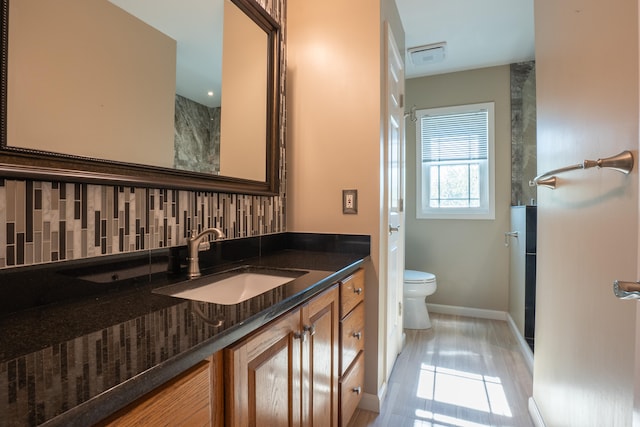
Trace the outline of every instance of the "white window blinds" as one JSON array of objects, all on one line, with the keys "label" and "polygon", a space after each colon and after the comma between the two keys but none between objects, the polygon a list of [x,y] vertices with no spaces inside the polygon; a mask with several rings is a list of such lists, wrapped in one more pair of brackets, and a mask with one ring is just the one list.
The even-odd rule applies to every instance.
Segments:
[{"label": "white window blinds", "polygon": [[458,161],[463,160],[486,160],[488,156],[488,144],[487,109],[469,112],[437,115],[424,115],[421,119],[422,162]]}]

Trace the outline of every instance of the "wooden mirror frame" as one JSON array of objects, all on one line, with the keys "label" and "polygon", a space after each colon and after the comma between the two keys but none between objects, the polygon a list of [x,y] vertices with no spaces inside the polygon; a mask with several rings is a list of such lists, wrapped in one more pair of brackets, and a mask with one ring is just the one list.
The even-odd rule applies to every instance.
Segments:
[{"label": "wooden mirror frame", "polygon": [[266,181],[256,181],[160,167],[90,158],[8,146],[7,135],[8,50],[9,0],[0,0],[0,18],[2,25],[0,40],[2,51],[1,61],[0,138],[0,178],[34,179],[69,182],[82,182],[99,184],[181,189],[264,195],[279,195],[280,147],[280,114],[282,77],[280,69],[282,37],[279,24],[261,7],[253,0],[231,0],[267,33],[269,50],[268,54],[266,148]]}]

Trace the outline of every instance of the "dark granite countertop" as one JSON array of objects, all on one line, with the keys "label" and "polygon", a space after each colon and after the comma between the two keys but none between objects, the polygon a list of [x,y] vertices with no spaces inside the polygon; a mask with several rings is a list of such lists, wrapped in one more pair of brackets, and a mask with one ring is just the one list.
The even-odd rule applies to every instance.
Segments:
[{"label": "dark granite countertop", "polygon": [[0,271],[0,321],[0,426],[45,425],[91,425],[159,386],[217,351],[224,348],[312,297],[361,267],[369,253],[369,238],[365,236],[284,233],[279,235],[217,242],[208,253],[201,253],[203,275],[217,274],[232,268],[247,265],[269,268],[302,270],[306,273],[285,284],[238,304],[226,305],[199,302],[158,294],[153,290],[186,281],[180,260],[185,255],[176,249],[137,255]]}]

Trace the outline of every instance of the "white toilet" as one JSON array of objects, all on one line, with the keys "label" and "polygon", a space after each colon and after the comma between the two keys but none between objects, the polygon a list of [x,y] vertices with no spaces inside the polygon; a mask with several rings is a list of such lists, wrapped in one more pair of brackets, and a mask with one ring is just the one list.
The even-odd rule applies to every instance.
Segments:
[{"label": "white toilet", "polygon": [[403,326],[407,329],[427,329],[431,328],[431,324],[428,313],[425,298],[435,292],[437,287],[435,275],[431,273],[412,270],[404,270],[404,290],[403,294],[404,306]]}]

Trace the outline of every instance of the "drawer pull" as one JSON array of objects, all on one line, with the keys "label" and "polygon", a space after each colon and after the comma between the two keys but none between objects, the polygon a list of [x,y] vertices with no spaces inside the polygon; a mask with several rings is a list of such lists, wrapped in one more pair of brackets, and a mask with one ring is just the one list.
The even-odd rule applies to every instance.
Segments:
[{"label": "drawer pull", "polygon": [[309,336],[314,336],[316,331],[315,324],[311,324],[313,325],[305,325],[304,328],[304,332],[309,332]]},{"label": "drawer pull", "polygon": [[363,289],[359,287],[360,288],[354,288],[354,293],[359,295],[362,294],[363,290]]},{"label": "drawer pull", "polygon": [[351,335],[358,340],[360,340],[362,335],[363,334],[359,331],[357,332],[355,332]]},{"label": "drawer pull", "polygon": [[361,393],[361,388],[359,385],[358,387],[355,387],[351,390],[358,395]]}]

